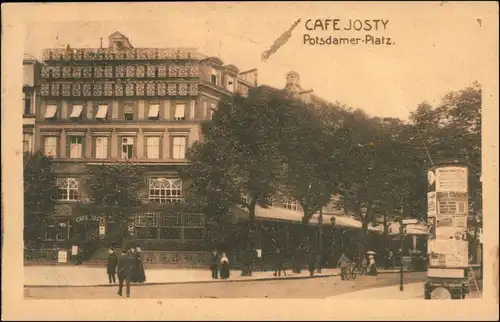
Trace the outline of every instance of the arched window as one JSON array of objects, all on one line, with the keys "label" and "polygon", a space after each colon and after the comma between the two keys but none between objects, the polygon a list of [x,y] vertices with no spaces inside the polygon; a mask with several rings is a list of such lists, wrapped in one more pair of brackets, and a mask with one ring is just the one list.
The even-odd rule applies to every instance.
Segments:
[{"label": "arched window", "polygon": [[74,178],[58,178],[57,180],[57,184],[59,191],[59,195],[58,199],[61,200],[78,200],[78,181]]},{"label": "arched window", "polygon": [[180,179],[153,178],[152,178],[151,177],[149,184],[149,200],[156,203],[174,203],[179,202],[183,200],[182,195],[182,180]]}]

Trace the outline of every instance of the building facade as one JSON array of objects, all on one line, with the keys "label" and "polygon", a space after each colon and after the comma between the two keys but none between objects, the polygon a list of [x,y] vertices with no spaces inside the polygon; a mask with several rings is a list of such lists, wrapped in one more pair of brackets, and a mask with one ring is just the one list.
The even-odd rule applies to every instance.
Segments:
[{"label": "building facade", "polygon": [[36,78],[40,73],[41,65],[39,61],[27,54],[25,54],[23,58],[23,89],[22,87],[23,95],[22,109],[23,121],[23,153],[32,153],[34,150],[35,136],[35,117],[37,102],[37,96],[39,93],[36,86]]},{"label": "building facade", "polygon": [[[40,97],[33,112],[36,118],[34,133],[34,147],[53,157],[58,176],[59,198],[54,217],[55,221],[47,227],[43,238],[46,243],[63,244],[72,239],[74,220],[84,220],[75,213],[75,205],[87,196],[81,180],[87,168],[99,164],[114,163],[125,160],[145,166],[148,170],[141,198],[152,204],[175,203],[183,200],[188,183],[182,181],[178,174],[179,167],[189,166],[185,158],[187,150],[197,141],[202,139],[200,123],[211,118],[219,100],[236,92],[246,97],[250,88],[257,86],[257,69],[241,72],[235,65],[225,64],[219,57],[207,57],[190,48],[134,48],[128,38],[117,31],[108,37],[108,48],[80,48],[46,49],[43,53],[44,64],[41,68],[38,83]],[[169,245],[203,240],[205,233],[205,220],[202,214],[163,214],[146,211],[135,214],[134,225],[128,229],[136,236],[138,242],[163,248]],[[102,234],[107,228],[102,228],[94,234]]]}]

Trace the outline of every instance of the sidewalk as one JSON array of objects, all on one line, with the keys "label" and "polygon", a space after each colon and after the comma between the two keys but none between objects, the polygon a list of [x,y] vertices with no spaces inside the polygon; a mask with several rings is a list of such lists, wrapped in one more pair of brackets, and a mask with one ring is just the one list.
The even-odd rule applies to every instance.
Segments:
[{"label": "sidewalk", "polygon": [[[346,293],[326,298],[327,299],[337,299],[346,300],[350,299],[363,300],[363,299],[370,300],[378,299],[391,300],[389,299],[402,300],[419,299],[424,300],[424,282],[414,283],[404,284],[403,291],[400,291],[400,284],[387,287],[381,287],[370,289]],[[466,299],[478,299],[482,296],[476,292],[471,292],[466,297]]]},{"label": "sidewalk", "polygon": [[[24,266],[24,286],[54,286],[59,287],[78,286],[82,287],[87,286],[110,286],[105,268],[77,266]],[[309,278],[309,272],[304,270],[299,274],[295,274],[291,270],[287,270],[287,276],[275,277],[272,271],[260,272],[262,271],[253,272],[252,276],[240,276],[242,270],[232,270],[230,279],[226,280],[212,280],[210,269],[146,269],[146,283],[136,284],[139,285],[168,284],[222,282],[231,282],[255,280],[267,280]],[[316,273],[314,277],[323,277],[334,276],[338,274],[340,270],[332,269],[323,269],[321,274]]]},{"label": "sidewalk", "polygon": [[[67,265],[38,266],[24,266],[24,282],[25,286],[56,286],[60,287],[69,286],[109,286],[105,267],[88,266],[82,265],[77,266]],[[223,282],[232,282],[256,280],[278,280],[304,278],[310,278],[308,270],[302,270],[300,274],[293,273],[289,268],[286,276],[277,277],[273,276],[273,271],[254,271],[252,276],[240,276],[241,270],[232,270],[230,279],[226,280],[212,280],[209,268],[202,269],[198,268],[170,268],[160,267],[156,268],[152,265],[146,268],[146,283],[136,285],[167,284],[194,283]],[[314,277],[319,277],[338,276],[341,269],[323,269],[321,274],[315,273]],[[395,273],[399,270],[380,270],[378,274],[389,273]]]}]

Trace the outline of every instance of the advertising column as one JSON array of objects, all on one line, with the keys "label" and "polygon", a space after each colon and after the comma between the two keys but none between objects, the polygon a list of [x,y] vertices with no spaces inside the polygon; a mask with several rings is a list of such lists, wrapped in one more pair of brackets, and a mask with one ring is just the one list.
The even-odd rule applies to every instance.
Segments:
[{"label": "advertising column", "polygon": [[454,164],[452,165],[439,165],[429,170],[427,174],[429,186],[428,195],[428,227],[429,231],[428,248],[429,261],[428,266],[428,278],[425,289],[426,299],[436,298],[451,298],[456,299],[463,298],[468,289],[467,281],[468,267],[467,215],[468,211],[468,167]]}]

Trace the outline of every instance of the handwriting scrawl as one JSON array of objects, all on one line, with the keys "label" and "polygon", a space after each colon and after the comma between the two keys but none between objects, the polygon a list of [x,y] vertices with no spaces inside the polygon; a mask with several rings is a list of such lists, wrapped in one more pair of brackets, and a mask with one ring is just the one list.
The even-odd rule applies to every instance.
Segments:
[{"label": "handwriting scrawl", "polygon": [[263,62],[267,61],[272,54],[276,53],[277,50],[281,47],[291,38],[292,32],[300,22],[301,20],[302,19],[297,19],[288,30],[283,33],[280,37],[275,40],[272,46],[268,50],[264,51],[261,57],[261,61]]}]

